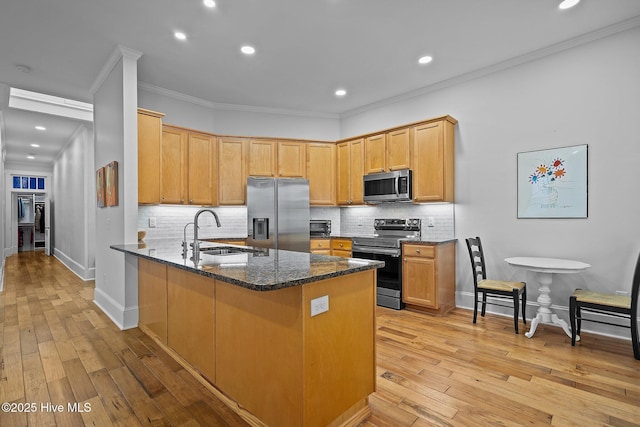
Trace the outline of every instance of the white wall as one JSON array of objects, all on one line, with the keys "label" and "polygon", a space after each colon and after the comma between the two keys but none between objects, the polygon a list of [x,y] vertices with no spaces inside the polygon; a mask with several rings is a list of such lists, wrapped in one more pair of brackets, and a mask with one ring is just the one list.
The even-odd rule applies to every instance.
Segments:
[{"label": "white wall", "polygon": [[338,118],[328,115],[310,115],[287,113],[277,113],[265,108],[225,110],[219,108],[214,104],[168,91],[141,85],[138,94],[138,103],[140,107],[164,113],[163,123],[224,135],[253,136],[291,138],[334,141],[339,139],[339,128],[340,124]]},{"label": "white wall", "polygon": [[137,243],[137,127],[137,60],[140,54],[119,46],[108,61],[95,86],[94,103],[95,170],[113,161],[118,161],[118,206],[96,208],[96,244],[95,261],[96,273],[95,302],[120,328],[125,329],[137,326],[137,263],[109,247],[114,244]]},{"label": "white wall", "polygon": [[[464,238],[477,235],[483,238],[490,276],[527,281],[530,305],[527,313],[530,318],[535,314],[538,288],[532,275],[507,265],[503,259],[512,256],[545,256],[579,260],[591,264],[592,268],[581,274],[554,276],[551,296],[560,316],[567,319],[568,296],[577,287],[610,292],[630,289],[634,264],[640,250],[640,223],[637,219],[640,203],[637,188],[637,166],[640,162],[640,119],[640,29],[636,28],[477,79],[356,114],[342,120],[342,138],[448,113],[459,120],[456,131],[456,196],[455,229],[457,239],[457,305],[471,306],[473,289],[470,266]],[[589,144],[589,179],[588,219],[516,219],[516,153],[578,144]],[[616,327],[612,333],[628,338],[628,332]],[[584,324],[587,328],[600,329],[595,324]]]},{"label": "white wall", "polygon": [[53,169],[53,195],[51,203],[53,213],[52,218],[52,244],[53,254],[80,277],[85,280],[95,279],[95,213],[94,156],[93,129],[91,125],[80,125],[55,161]]}]

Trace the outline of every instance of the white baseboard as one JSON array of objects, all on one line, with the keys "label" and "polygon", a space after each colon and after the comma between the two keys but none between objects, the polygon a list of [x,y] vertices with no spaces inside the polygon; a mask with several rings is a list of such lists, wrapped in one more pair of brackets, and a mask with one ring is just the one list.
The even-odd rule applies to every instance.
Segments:
[{"label": "white baseboard", "polygon": [[138,326],[138,307],[125,308],[107,294],[102,291],[101,289],[95,288],[94,293],[94,302],[118,327],[122,330],[132,329]]},{"label": "white baseboard", "polygon": [[88,268],[82,265],[74,260],[63,252],[56,248],[54,248],[53,255],[56,258],[62,263],[70,270],[75,273],[78,277],[85,281],[91,280],[95,280],[95,267]]}]

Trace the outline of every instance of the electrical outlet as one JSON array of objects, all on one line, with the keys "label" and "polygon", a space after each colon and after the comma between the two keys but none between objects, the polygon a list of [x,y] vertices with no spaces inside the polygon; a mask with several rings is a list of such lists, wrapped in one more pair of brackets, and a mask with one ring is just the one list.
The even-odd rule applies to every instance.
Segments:
[{"label": "electrical outlet", "polygon": [[357,221],[357,225],[359,226],[363,226],[364,224],[364,218],[362,217],[358,217]]},{"label": "electrical outlet", "polygon": [[329,311],[329,301],[328,294],[324,296],[313,299],[310,301],[311,307],[311,317],[315,316],[322,313]]},{"label": "electrical outlet", "polygon": [[623,291],[619,290],[615,292],[616,296],[622,296],[627,297],[629,296],[629,292],[627,291]]},{"label": "electrical outlet", "polygon": [[154,217],[149,217],[149,227],[151,228],[155,228],[157,224],[156,222],[156,218]]},{"label": "electrical outlet", "polygon": [[434,217],[430,216],[428,218],[428,227],[435,227],[435,222]]}]

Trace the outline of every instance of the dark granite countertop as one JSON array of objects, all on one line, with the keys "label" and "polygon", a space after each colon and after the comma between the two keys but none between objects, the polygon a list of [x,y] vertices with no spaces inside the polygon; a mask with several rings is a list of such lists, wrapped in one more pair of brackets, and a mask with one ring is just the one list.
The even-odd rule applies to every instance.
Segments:
[{"label": "dark granite countertop", "polygon": [[232,247],[247,251],[223,255],[201,254],[201,260],[197,268],[190,259],[185,260],[182,256],[181,240],[173,239],[158,239],[136,244],[111,245],[112,249],[216,279],[257,291],[270,291],[304,284],[367,270],[384,267],[384,263],[377,261],[329,256],[298,252],[203,242],[201,248]]},{"label": "dark granite countertop", "polygon": [[451,242],[456,242],[457,240],[456,238],[446,239],[430,239],[426,237],[425,237],[418,240],[404,241],[403,244],[405,243],[410,244],[417,244],[434,245],[443,244]]}]

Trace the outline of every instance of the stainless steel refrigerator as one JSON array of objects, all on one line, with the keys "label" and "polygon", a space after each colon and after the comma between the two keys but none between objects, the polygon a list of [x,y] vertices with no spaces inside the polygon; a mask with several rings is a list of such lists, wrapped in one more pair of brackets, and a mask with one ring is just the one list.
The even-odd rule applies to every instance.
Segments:
[{"label": "stainless steel refrigerator", "polygon": [[310,248],[309,221],[310,217],[309,204],[309,187],[308,180],[295,178],[289,179],[248,177],[247,185],[248,245],[253,246],[302,252],[309,252]]}]

